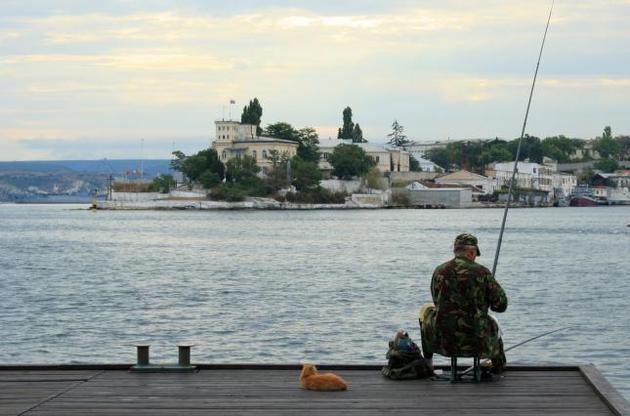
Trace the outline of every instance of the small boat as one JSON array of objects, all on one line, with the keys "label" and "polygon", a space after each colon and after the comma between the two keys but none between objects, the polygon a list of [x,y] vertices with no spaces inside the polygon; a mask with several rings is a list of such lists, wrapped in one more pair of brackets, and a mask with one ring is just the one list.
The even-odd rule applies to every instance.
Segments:
[{"label": "small boat", "polygon": [[574,207],[583,207],[603,205],[608,205],[608,201],[604,198],[598,197],[593,196],[593,190],[590,186],[586,185],[578,185],[573,191],[570,196],[569,206]]},{"label": "small boat", "polygon": [[577,207],[594,206],[601,205],[598,201],[593,198],[589,196],[575,196],[570,199],[570,201],[569,205],[573,207]]}]

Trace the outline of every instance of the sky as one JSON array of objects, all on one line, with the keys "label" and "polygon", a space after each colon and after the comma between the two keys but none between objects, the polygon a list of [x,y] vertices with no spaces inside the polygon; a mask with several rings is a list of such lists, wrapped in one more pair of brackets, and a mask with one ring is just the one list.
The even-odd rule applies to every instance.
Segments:
[{"label": "sky", "polygon": [[[313,126],[322,138],[335,137],[346,105],[353,109],[353,118],[370,142],[385,142],[394,119],[404,126],[408,138],[419,141],[497,137],[511,139],[519,136],[539,49],[551,1],[475,0],[415,0],[292,1],[110,0],[103,2],[76,0],[1,0],[0,9],[0,160],[31,160],[149,158],[168,159],[173,149],[193,153],[208,147],[214,136],[214,121],[223,118],[239,119],[243,106],[256,96],[263,106],[262,126],[283,120],[298,128]],[[630,134],[630,112],[626,109],[630,92],[630,0],[556,0],[527,127],[528,134],[543,137],[560,134],[582,138],[597,137],[608,124],[615,134]]]}]

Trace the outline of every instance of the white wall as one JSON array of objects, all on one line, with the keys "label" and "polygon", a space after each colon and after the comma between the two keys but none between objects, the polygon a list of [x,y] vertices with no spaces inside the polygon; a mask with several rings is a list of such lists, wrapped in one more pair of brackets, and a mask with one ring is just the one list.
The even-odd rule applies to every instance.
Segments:
[{"label": "white wall", "polygon": [[166,194],[154,192],[120,192],[112,191],[112,201],[137,202],[157,200],[169,198],[169,194]]},{"label": "white wall", "polygon": [[320,182],[320,186],[330,191],[335,192],[339,192],[354,193],[359,192],[361,188],[362,182],[361,180],[346,180],[330,179],[328,180],[323,180]]}]

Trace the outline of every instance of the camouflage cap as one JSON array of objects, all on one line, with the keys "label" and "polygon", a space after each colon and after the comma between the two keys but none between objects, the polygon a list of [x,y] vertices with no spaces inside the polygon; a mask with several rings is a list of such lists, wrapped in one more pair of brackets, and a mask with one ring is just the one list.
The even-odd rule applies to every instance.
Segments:
[{"label": "camouflage cap", "polygon": [[465,233],[457,236],[455,240],[454,245],[457,249],[457,247],[466,246],[473,246],[476,248],[478,257],[480,255],[480,251],[478,246],[478,242],[477,238],[473,235],[471,234]]}]

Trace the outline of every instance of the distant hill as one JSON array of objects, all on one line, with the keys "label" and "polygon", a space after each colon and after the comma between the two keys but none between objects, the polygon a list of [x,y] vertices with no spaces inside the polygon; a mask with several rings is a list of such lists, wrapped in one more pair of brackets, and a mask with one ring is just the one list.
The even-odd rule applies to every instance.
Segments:
[{"label": "distant hill", "polygon": [[161,174],[172,174],[169,167],[170,160],[145,160],[141,163],[137,160],[77,160],[0,162],[0,201],[30,202],[47,201],[52,201],[56,199],[70,199],[79,200],[87,198],[95,192],[102,194],[106,192],[108,180],[111,174],[115,179],[127,176],[138,180],[141,166],[144,178],[150,179]]},{"label": "distant hill", "polygon": [[130,159],[101,159],[99,160],[69,160],[47,161],[22,161],[0,162],[0,172],[5,171],[44,172],[57,172],[66,170],[77,172],[107,174],[105,175],[123,176],[126,172],[135,171],[139,171],[142,165],[144,177],[151,178],[160,174],[167,174],[171,173],[169,166],[170,160],[164,159],[151,159],[142,161]]}]

